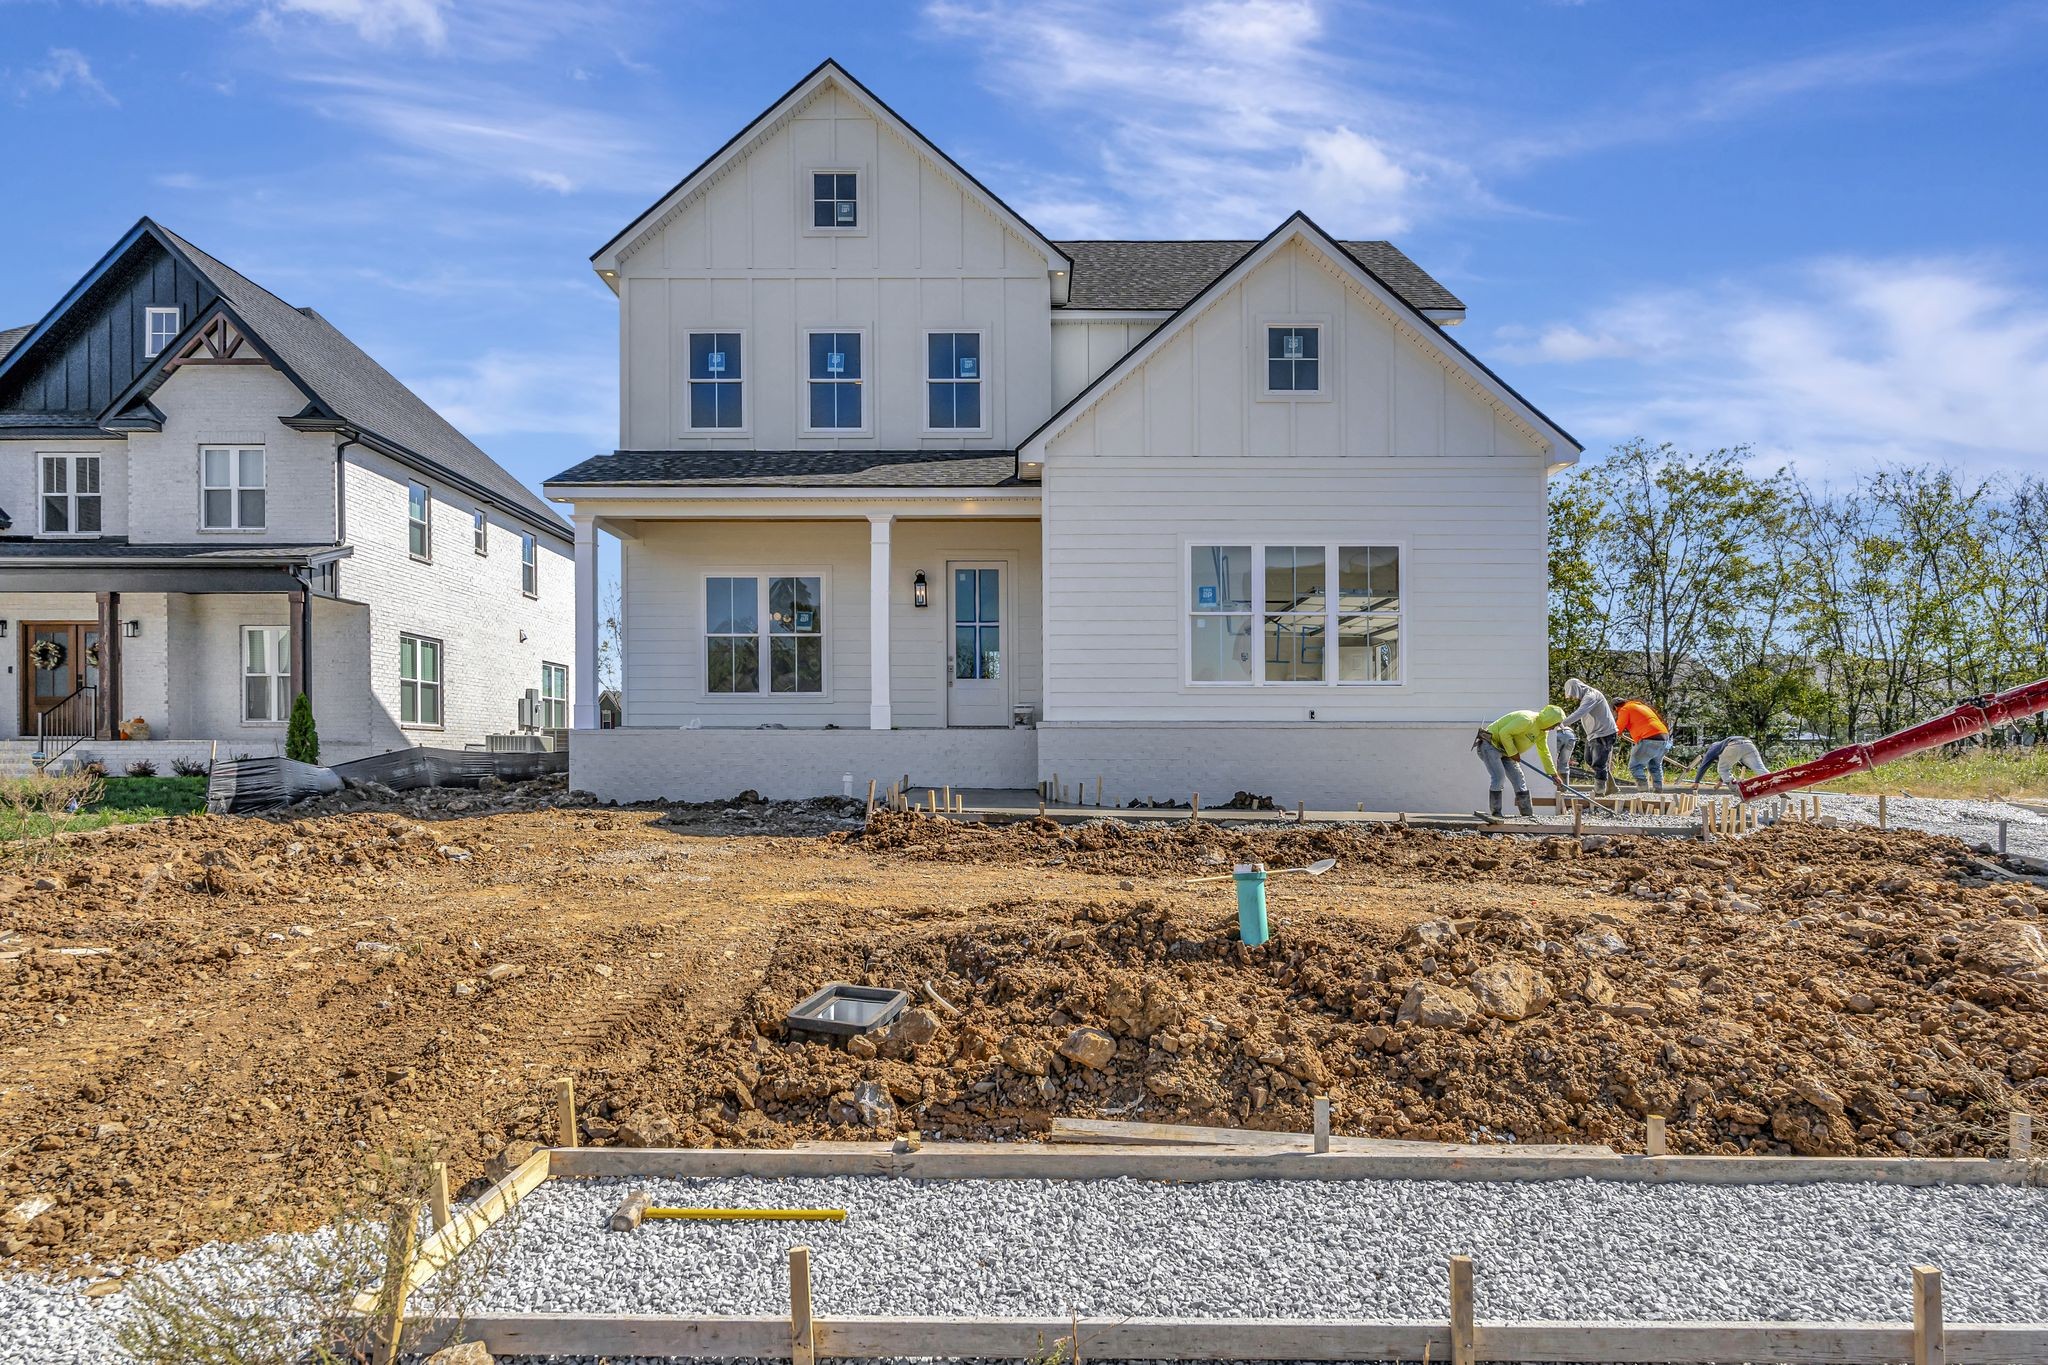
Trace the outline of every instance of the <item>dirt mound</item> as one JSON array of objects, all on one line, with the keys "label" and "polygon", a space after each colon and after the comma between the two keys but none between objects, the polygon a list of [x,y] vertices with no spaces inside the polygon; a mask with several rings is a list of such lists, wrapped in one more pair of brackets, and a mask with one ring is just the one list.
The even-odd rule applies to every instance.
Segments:
[{"label": "dirt mound", "polygon": [[[2006,1110],[2048,1092],[2048,895],[2027,884],[1986,884],[1959,845],[1916,835],[1785,826],[1736,842],[1484,838],[1377,827],[1236,830],[1203,823],[980,826],[883,813],[863,836],[850,806],[730,803],[685,808],[390,811],[250,819],[188,817],[63,840],[53,857],[0,872],[0,1254],[45,1265],[169,1253],[207,1238],[303,1224],[381,1149],[437,1145],[462,1183],[513,1144],[551,1136],[551,1080],[574,1075],[593,1143],[762,1143],[919,1130],[963,1137],[1030,1136],[1064,1113],[1306,1129],[1312,1095],[1330,1095],[1341,1132],[1388,1136],[1639,1144],[1645,1114],[1666,1113],[1678,1151],[1985,1153],[1998,1150]],[[837,1046],[784,1035],[789,1005],[830,979],[904,988],[919,1004],[888,1036]],[[1337,857],[1336,872],[1272,883],[1273,941],[1254,950],[1237,943],[1231,887],[1186,881],[1243,860],[1295,865]]]}]

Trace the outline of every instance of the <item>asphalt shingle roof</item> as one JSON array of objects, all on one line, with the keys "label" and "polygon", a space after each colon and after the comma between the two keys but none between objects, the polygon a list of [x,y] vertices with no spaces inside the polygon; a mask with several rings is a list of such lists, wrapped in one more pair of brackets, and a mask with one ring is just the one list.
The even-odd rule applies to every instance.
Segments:
[{"label": "asphalt shingle roof", "polygon": [[0,360],[4,358],[33,328],[32,324],[0,330]]},{"label": "asphalt shingle roof", "polygon": [[160,225],[158,229],[204,273],[255,333],[257,342],[288,367],[342,418],[484,489],[534,517],[565,538],[574,534],[558,512],[477,446],[313,309],[294,307]]},{"label": "asphalt shingle roof", "polygon": [[729,450],[700,452],[620,451],[593,457],[545,481],[548,487],[630,484],[722,486],[957,487],[1017,485],[1014,452],[938,450],[876,451],[775,451]]},{"label": "asphalt shingle roof", "polygon": [[[1247,240],[1189,240],[1113,241],[1061,241],[1054,244],[1074,261],[1068,308],[1152,310],[1179,309],[1259,243]],[[1383,241],[1346,241],[1338,244],[1412,306],[1423,310],[1464,309],[1463,302],[1390,243]]]},{"label": "asphalt shingle roof", "polygon": [[0,560],[50,560],[151,559],[224,562],[237,564],[297,562],[318,554],[332,554],[335,547],[330,544],[224,546],[217,543],[133,543],[117,538],[82,540],[41,540],[0,538]]}]

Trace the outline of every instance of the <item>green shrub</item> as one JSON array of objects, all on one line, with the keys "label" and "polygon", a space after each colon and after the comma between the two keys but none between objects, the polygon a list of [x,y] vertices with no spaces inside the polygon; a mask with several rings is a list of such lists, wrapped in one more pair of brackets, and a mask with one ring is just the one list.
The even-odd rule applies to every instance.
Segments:
[{"label": "green shrub", "polygon": [[319,762],[320,745],[308,693],[300,692],[295,698],[291,711],[284,755],[291,760],[307,763]]},{"label": "green shrub", "polygon": [[146,759],[142,759],[129,763],[126,767],[126,774],[131,777],[153,777],[157,775],[158,769],[154,762]]}]

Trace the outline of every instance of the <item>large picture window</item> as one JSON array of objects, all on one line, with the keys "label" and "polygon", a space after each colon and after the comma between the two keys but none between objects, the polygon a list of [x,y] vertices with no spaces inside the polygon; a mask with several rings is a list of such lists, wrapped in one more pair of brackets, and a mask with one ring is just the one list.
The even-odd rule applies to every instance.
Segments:
[{"label": "large picture window", "polygon": [[206,447],[201,450],[202,474],[201,526],[207,530],[256,530],[265,528],[267,515],[265,453],[262,447]]},{"label": "large picture window", "polygon": [[400,718],[402,724],[437,727],[442,724],[443,655],[441,640],[401,633],[399,642]]},{"label": "large picture window", "polygon": [[290,632],[287,626],[246,626],[242,628],[243,721],[255,723],[284,723],[289,716],[292,697],[290,669]]},{"label": "large picture window", "polygon": [[807,332],[807,429],[815,432],[858,431],[864,428],[862,348],[863,336],[858,332]]},{"label": "large picture window", "polygon": [[94,455],[60,455],[42,455],[39,499],[41,532],[47,535],[99,535],[103,526],[100,456]]},{"label": "large picture window", "polygon": [[[824,692],[825,669],[822,576],[790,574],[764,576],[714,576],[706,578],[706,692],[712,694],[748,694],[815,695]],[[760,610],[764,584],[766,597],[766,614]]]},{"label": "large picture window", "polygon": [[1247,543],[1190,546],[1188,576],[1188,679],[1192,684],[1293,685],[1393,684],[1401,682],[1401,552],[1398,547],[1348,544]]},{"label": "large picture window", "polygon": [[687,426],[693,430],[737,430],[744,427],[743,337],[737,332],[692,332],[689,337]]}]

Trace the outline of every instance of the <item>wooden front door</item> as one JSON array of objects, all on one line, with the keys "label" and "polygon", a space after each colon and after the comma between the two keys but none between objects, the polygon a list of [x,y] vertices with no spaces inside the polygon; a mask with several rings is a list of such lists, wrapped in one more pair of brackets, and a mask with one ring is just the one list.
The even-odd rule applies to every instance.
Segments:
[{"label": "wooden front door", "polygon": [[[20,680],[20,731],[26,738],[35,736],[37,716],[64,701],[82,686],[98,684],[100,671],[88,662],[88,651],[99,642],[98,622],[23,622],[20,628],[17,674]],[[46,641],[60,648],[64,657],[52,668],[39,667],[34,661],[35,646]]]}]

